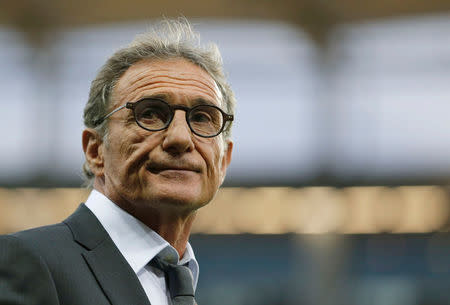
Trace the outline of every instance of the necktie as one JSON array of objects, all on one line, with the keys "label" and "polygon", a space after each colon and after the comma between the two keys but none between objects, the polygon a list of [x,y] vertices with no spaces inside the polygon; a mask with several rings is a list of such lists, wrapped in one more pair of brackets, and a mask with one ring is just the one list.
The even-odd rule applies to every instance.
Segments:
[{"label": "necktie", "polygon": [[173,305],[194,305],[195,303],[194,296],[193,279],[190,271],[188,267],[180,265],[171,264],[164,261],[158,257],[155,257],[150,264],[155,267],[163,271],[165,275],[166,280],[170,293]]}]

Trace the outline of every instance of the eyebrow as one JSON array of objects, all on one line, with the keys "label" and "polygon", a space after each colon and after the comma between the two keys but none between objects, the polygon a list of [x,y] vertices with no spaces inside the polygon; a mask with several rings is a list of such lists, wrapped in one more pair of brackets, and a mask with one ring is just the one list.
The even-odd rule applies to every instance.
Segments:
[{"label": "eyebrow", "polygon": [[[170,94],[162,93],[157,93],[159,94],[148,95],[144,96],[138,100],[147,99],[145,98],[152,99],[160,99],[170,104],[172,104],[168,102],[171,98]],[[191,107],[199,105],[210,105],[215,106],[219,106],[207,99],[201,98],[203,97],[199,97],[194,99],[190,100]]]}]

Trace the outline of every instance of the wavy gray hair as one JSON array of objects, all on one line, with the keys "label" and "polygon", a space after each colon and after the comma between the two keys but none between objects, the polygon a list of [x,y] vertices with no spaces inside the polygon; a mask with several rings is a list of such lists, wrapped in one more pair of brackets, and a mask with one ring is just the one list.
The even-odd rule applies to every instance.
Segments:
[{"label": "wavy gray hair", "polygon": [[[130,66],[144,59],[160,59],[183,58],[203,68],[215,81],[223,97],[222,106],[227,113],[234,114],[235,102],[234,94],[224,75],[222,58],[217,46],[212,43],[204,45],[200,44],[200,35],[194,31],[186,19],[182,18],[176,20],[164,20],[151,30],[138,36],[127,46],[115,52],[100,69],[95,79],[92,81],[88,100],[84,110],[84,123],[86,127],[95,129],[105,141],[107,134],[107,120],[99,124],[95,124],[110,111],[110,102],[113,90],[120,78]],[[92,187],[94,175],[85,161],[83,168],[86,187]],[[229,139],[231,135],[231,122],[223,132],[224,139]]]}]

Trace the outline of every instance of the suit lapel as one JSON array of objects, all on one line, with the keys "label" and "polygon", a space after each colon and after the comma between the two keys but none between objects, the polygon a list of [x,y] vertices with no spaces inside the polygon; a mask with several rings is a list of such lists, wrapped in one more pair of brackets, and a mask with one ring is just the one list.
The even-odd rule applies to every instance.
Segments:
[{"label": "suit lapel", "polygon": [[82,253],[82,254],[99,283],[105,294],[113,305],[122,305],[126,304],[141,305],[151,305],[136,275],[100,223],[90,210],[82,203],[73,215],[64,221],[70,228],[73,234],[75,240],[89,250]]}]

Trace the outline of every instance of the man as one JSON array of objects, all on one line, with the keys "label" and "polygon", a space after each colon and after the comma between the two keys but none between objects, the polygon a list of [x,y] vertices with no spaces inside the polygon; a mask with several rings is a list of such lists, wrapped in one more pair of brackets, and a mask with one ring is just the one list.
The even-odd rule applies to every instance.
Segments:
[{"label": "man", "polygon": [[197,210],[211,201],[223,181],[231,159],[232,147],[230,131],[235,101],[231,90],[224,77],[220,55],[215,46],[202,47],[187,21],[166,21],[159,29],[138,37],[127,47],[116,52],[104,65],[93,82],[84,114],[85,129],[82,134],[82,143],[86,159],[84,170],[93,189],[85,204],[62,223],[0,237],[0,304],[128,305],[194,304],[193,292],[198,278],[198,265],[188,239]]}]

